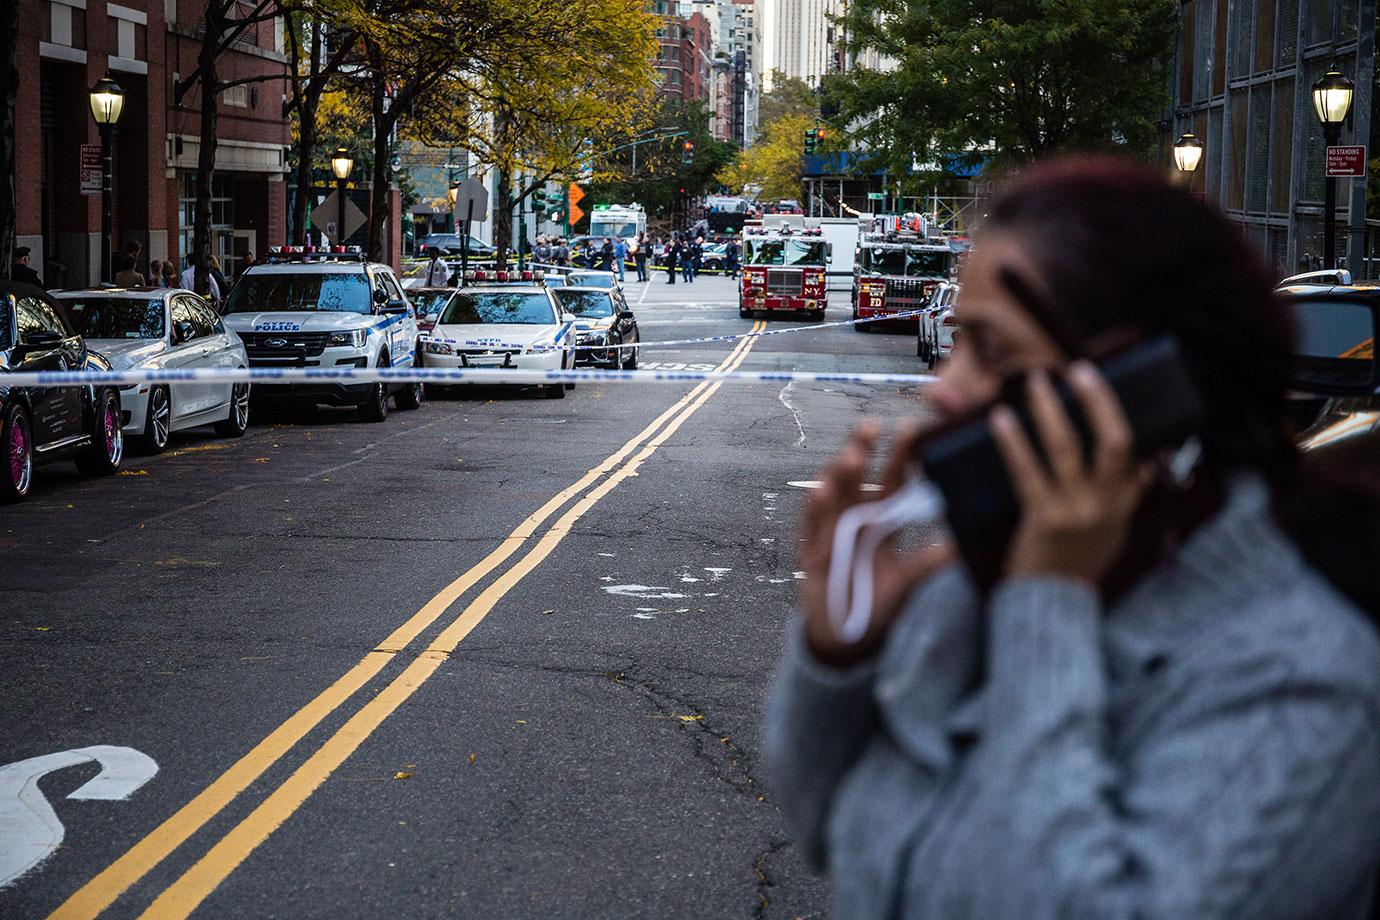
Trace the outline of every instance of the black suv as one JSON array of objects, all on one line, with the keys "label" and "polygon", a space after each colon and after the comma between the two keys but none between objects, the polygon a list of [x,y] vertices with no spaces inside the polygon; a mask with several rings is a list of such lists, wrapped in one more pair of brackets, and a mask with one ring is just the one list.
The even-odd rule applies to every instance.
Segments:
[{"label": "black suv", "polygon": [[0,281],[0,502],[12,503],[24,499],[30,490],[34,466],[61,459],[73,459],[83,475],[107,475],[117,471],[123,455],[122,417],[118,390],[112,386],[25,387],[8,385],[5,378],[10,372],[110,370],[111,366],[103,357],[88,350],[58,302],[41,289],[23,283]]},{"label": "black suv", "polygon": [[1380,454],[1380,366],[1376,362],[1375,341],[1380,320],[1380,281],[1354,282],[1345,269],[1296,275],[1283,281],[1277,291],[1293,311],[1297,338],[1297,363],[1291,405],[1301,448],[1322,458],[1367,456],[1372,461]]}]

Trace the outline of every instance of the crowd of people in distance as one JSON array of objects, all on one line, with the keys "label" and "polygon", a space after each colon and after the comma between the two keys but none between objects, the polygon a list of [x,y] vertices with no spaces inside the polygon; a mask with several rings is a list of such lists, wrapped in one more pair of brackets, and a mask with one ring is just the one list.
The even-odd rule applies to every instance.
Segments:
[{"label": "crowd of people in distance", "polygon": [[[113,252],[111,256],[112,282],[116,288],[181,288],[196,291],[196,271],[194,259],[188,256],[186,267],[179,273],[173,260],[150,259],[147,263],[147,272],[140,271],[143,245],[137,240],[130,240],[121,251]],[[50,287],[31,264],[32,250],[27,246],[18,246],[12,254],[11,279],[46,289]],[[218,303],[229,290],[232,282],[223,274],[220,259],[213,255],[209,258],[207,284],[209,290],[201,292]],[[258,263],[256,255],[248,250],[239,260],[237,277]]]}]

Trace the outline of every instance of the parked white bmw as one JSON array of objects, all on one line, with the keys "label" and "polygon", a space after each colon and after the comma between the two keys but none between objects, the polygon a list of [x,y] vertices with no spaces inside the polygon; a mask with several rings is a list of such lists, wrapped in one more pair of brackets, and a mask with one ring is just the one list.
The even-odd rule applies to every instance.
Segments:
[{"label": "parked white bmw", "polygon": [[[459,289],[439,316],[430,336],[422,339],[423,365],[427,367],[474,368],[564,369],[574,366],[573,338],[569,332],[577,317],[563,313],[550,292],[540,283],[534,285],[502,285],[495,287],[468,287]],[[564,398],[565,384],[557,383],[542,387],[547,398]]]},{"label": "parked white bmw", "polygon": [[[137,289],[99,289],[53,292],[60,299],[89,348],[106,356],[114,369],[243,368],[249,363],[241,338],[226,328],[219,315],[202,297],[182,289],[141,288]],[[139,440],[140,446],[154,454],[166,448],[171,432],[213,423],[221,436],[240,437],[248,426],[250,384],[189,383],[141,384],[121,387],[124,433]]]}]

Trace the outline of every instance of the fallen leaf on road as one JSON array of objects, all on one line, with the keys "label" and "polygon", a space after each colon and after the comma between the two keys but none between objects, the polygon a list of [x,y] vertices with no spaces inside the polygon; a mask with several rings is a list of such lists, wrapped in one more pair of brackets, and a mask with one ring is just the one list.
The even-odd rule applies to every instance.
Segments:
[{"label": "fallen leaf on road", "polygon": [[543,615],[551,615],[555,613],[554,609],[543,610]]},{"label": "fallen leaf on road", "polygon": [[405,780],[411,778],[412,774],[409,772],[403,771],[399,771],[394,774],[394,780]]},{"label": "fallen leaf on road", "polygon": [[119,475],[124,476],[147,476],[148,472],[142,469],[138,470],[127,469],[119,471]]},{"label": "fallen leaf on road", "polygon": [[527,724],[527,720],[516,720],[516,724],[523,725]]},{"label": "fallen leaf on road", "polygon": [[259,457],[254,459],[254,462],[259,463],[263,463],[270,462],[270,458],[266,457]]},{"label": "fallen leaf on road", "polygon": [[676,718],[683,722],[690,722],[703,721],[703,715],[677,715]]},{"label": "fallen leaf on road", "polygon": [[35,631],[48,631],[52,628],[45,626],[43,627],[34,627]]},{"label": "fallen leaf on road", "polygon": [[468,761],[470,765],[474,765],[476,762],[476,754],[471,752],[468,756]]}]

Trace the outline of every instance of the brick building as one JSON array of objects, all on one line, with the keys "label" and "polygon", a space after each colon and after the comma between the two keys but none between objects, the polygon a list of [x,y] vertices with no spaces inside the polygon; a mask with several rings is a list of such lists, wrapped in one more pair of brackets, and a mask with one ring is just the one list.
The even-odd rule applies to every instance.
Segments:
[{"label": "brick building", "polygon": [[679,3],[658,0],[654,5],[655,12],[662,17],[662,26],[656,30],[660,47],[660,54],[656,64],[660,79],[659,91],[664,95],[686,101],[707,101],[709,96],[711,72],[710,54],[712,42],[709,23],[699,11],[684,16],[680,15]]},{"label": "brick building", "polygon": [[[123,5],[96,0],[22,0],[18,56],[21,77],[17,101],[18,193],[17,244],[32,248],[32,263],[50,286],[81,286],[98,282],[101,262],[101,195],[83,191],[81,180],[83,145],[99,145],[100,138],[87,101],[88,88],[108,72],[124,90],[124,106],[113,139],[113,238],[115,249],[134,239],[144,244],[142,272],[151,258],[180,260],[190,244],[199,130],[199,87],[174,99],[176,79],[194,72],[203,4],[194,0],[127,0]],[[220,100],[217,165],[213,189],[213,248],[228,274],[248,249],[260,251],[285,237],[285,181],[288,128],[282,111],[283,83],[272,80],[227,89]],[[218,63],[221,76],[226,81],[286,73],[279,22],[253,24]]]}]

